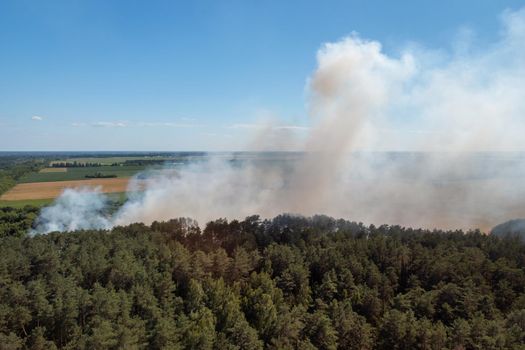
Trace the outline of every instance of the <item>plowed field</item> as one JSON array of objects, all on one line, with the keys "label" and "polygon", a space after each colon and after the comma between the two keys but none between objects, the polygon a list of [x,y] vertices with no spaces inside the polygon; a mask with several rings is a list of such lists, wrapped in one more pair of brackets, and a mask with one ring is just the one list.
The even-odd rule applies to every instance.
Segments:
[{"label": "plowed field", "polygon": [[67,188],[79,188],[86,187],[95,188],[100,186],[100,190],[105,193],[122,192],[126,191],[129,180],[129,178],[112,178],[108,179],[96,179],[73,181],[39,182],[19,184],[1,196],[0,200],[18,200],[41,199],[53,198],[57,197]]}]

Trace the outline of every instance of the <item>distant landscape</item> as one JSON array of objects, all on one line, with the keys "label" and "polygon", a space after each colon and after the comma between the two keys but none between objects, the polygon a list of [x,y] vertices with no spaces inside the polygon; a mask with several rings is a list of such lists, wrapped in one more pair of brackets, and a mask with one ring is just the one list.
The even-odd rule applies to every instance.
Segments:
[{"label": "distant landscape", "polygon": [[33,205],[38,207],[49,204],[67,188],[77,188],[88,186],[93,188],[100,186],[103,193],[122,194],[126,192],[129,179],[133,176],[147,169],[161,168],[167,164],[180,164],[196,157],[202,157],[202,153],[182,153],[178,154],[158,153],[95,154],[91,156],[87,153],[79,153],[74,155],[66,153],[15,153],[0,153],[0,161],[3,167],[0,171],[0,206],[22,207],[26,205]]},{"label": "distant landscape", "polygon": [[[315,204],[328,214],[360,217],[364,222],[415,225],[430,228],[445,228],[480,229],[487,233],[495,226],[508,220],[519,218],[525,208],[519,199],[521,188],[514,185],[525,178],[524,154],[518,152],[496,153],[474,153],[458,155],[453,167],[446,167],[441,158],[450,156],[420,152],[380,152],[376,153],[357,153],[348,156],[348,171],[331,187],[346,186],[347,190],[332,196],[336,201],[351,200],[358,203],[347,211],[335,203],[323,205]],[[123,206],[130,191],[139,192],[147,186],[151,191],[158,186],[177,191],[173,182],[182,175],[181,189],[185,189],[184,183],[204,176],[209,185],[223,181],[236,181],[223,176],[235,176],[235,172],[256,177],[253,182],[242,185],[251,197],[265,191],[275,192],[275,196],[293,189],[294,168],[305,162],[305,154],[298,152],[169,152],[79,153],[0,153],[0,161],[3,166],[0,172],[0,206],[22,208],[27,205],[41,207],[50,205],[67,189],[87,189],[109,195],[110,200]],[[387,202],[367,203],[361,191],[367,191],[367,196],[385,196],[393,191],[399,192],[396,196],[384,197]],[[230,202],[217,208],[220,216],[243,205]],[[269,217],[278,213],[260,203],[246,203],[246,206],[256,204],[262,206],[260,213]],[[171,200],[193,201],[199,199],[186,192]],[[220,186],[209,194],[218,197],[225,188]],[[413,187],[425,192],[424,196],[414,197]],[[439,164],[432,173],[420,173],[420,169],[434,167]],[[192,184],[192,191],[199,191],[205,188],[200,184]],[[397,205],[412,209],[403,213],[396,210]],[[422,216],[414,215],[413,210],[422,210]],[[242,218],[243,209],[233,217]],[[169,182],[163,185],[153,179]],[[383,185],[396,187],[383,189]],[[154,209],[162,216],[163,211]],[[132,181],[134,189],[129,188]]]}]

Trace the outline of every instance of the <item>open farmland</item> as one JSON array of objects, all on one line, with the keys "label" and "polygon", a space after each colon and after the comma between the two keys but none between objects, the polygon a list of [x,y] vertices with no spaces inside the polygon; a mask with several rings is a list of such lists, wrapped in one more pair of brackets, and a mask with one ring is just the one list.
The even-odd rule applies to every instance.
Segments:
[{"label": "open farmland", "polygon": [[[0,199],[0,208],[4,207],[19,208],[24,208],[25,206],[42,207],[50,205],[54,202],[56,198],[47,198],[43,199],[36,199],[14,200],[4,200]],[[120,203],[120,204],[124,203],[127,198],[127,192],[116,192],[114,193],[106,193],[107,197],[114,203]]]},{"label": "open farmland", "polygon": [[54,198],[58,197],[66,188],[99,187],[100,185],[101,192],[106,193],[126,192],[129,179],[127,178],[112,178],[110,179],[94,179],[78,181],[67,181],[45,182],[25,183],[19,184],[1,196],[0,201],[11,201],[34,200]]},{"label": "open farmland", "polygon": [[87,175],[93,175],[97,173],[101,173],[105,175],[115,175],[119,178],[127,178],[132,176],[145,169],[145,166],[102,166],[98,167],[89,167],[67,168],[66,172],[37,172],[28,173],[17,182],[22,183],[47,182],[66,181],[85,180]]},{"label": "open farmland", "polygon": [[47,198],[45,199],[39,199],[17,200],[0,200],[0,208],[6,207],[17,208],[24,208],[25,206],[42,207],[52,204],[55,199],[53,198]]}]

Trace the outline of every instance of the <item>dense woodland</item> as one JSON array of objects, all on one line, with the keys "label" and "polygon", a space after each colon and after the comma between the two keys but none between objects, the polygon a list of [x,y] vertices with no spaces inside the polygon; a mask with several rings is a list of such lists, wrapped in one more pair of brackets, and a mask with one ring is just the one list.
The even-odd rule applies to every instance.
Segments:
[{"label": "dense woodland", "polygon": [[6,155],[4,156],[0,156],[0,195],[7,191],[12,187],[16,185],[17,181],[24,175],[28,173],[37,171],[41,168],[43,164],[42,160],[31,156]]},{"label": "dense woodland", "polygon": [[487,236],[477,232],[450,232],[415,230],[392,226],[373,227],[322,216],[310,218],[282,216],[262,221],[256,216],[240,221],[215,220],[202,230],[190,219],[179,219],[150,225],[136,224],[107,231],[87,231],[31,236],[26,235],[36,211],[29,207],[23,209],[4,209],[0,214],[0,348],[5,349],[399,349],[525,349],[525,246],[517,239]]}]

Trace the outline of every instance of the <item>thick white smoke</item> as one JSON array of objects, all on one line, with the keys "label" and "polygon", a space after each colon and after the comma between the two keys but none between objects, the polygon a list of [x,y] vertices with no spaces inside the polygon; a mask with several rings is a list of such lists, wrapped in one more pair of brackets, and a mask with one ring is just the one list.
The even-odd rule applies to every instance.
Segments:
[{"label": "thick white smoke", "polygon": [[111,221],[104,214],[107,204],[107,197],[100,193],[100,188],[82,188],[77,190],[70,189],[66,189],[62,194],[55,202],[53,206],[43,208],[39,217],[36,221],[36,230],[32,233],[43,233],[55,231],[67,231],[85,229],[106,229],[111,227]]},{"label": "thick white smoke", "polygon": [[[141,194],[129,201],[111,218],[109,226],[141,221],[146,223],[183,216],[193,217],[201,223],[221,217],[236,218],[257,214],[267,217],[286,212],[309,215],[319,213],[372,223],[384,223],[443,228],[481,228],[485,230],[498,223],[525,214],[523,177],[525,172],[520,153],[495,153],[525,151],[525,9],[515,12],[505,12],[502,17],[503,29],[499,40],[481,49],[470,47],[468,42],[461,43],[462,50],[448,54],[419,48],[403,50],[399,55],[387,55],[379,42],[366,40],[354,34],[337,42],[323,45],[317,55],[318,66],[308,83],[310,113],[312,117],[312,126],[297,160],[285,162],[268,162],[256,160],[236,164],[222,158],[194,164],[150,178]],[[69,220],[54,215],[57,221],[36,229],[39,232],[90,227],[106,227],[93,215],[101,209],[95,206],[93,212],[70,211],[61,197],[54,207],[43,212],[43,216],[53,213],[80,217]],[[385,151],[426,152],[394,154]],[[62,224],[69,221],[78,223],[74,225]],[[267,135],[270,140],[277,136]]]}]

